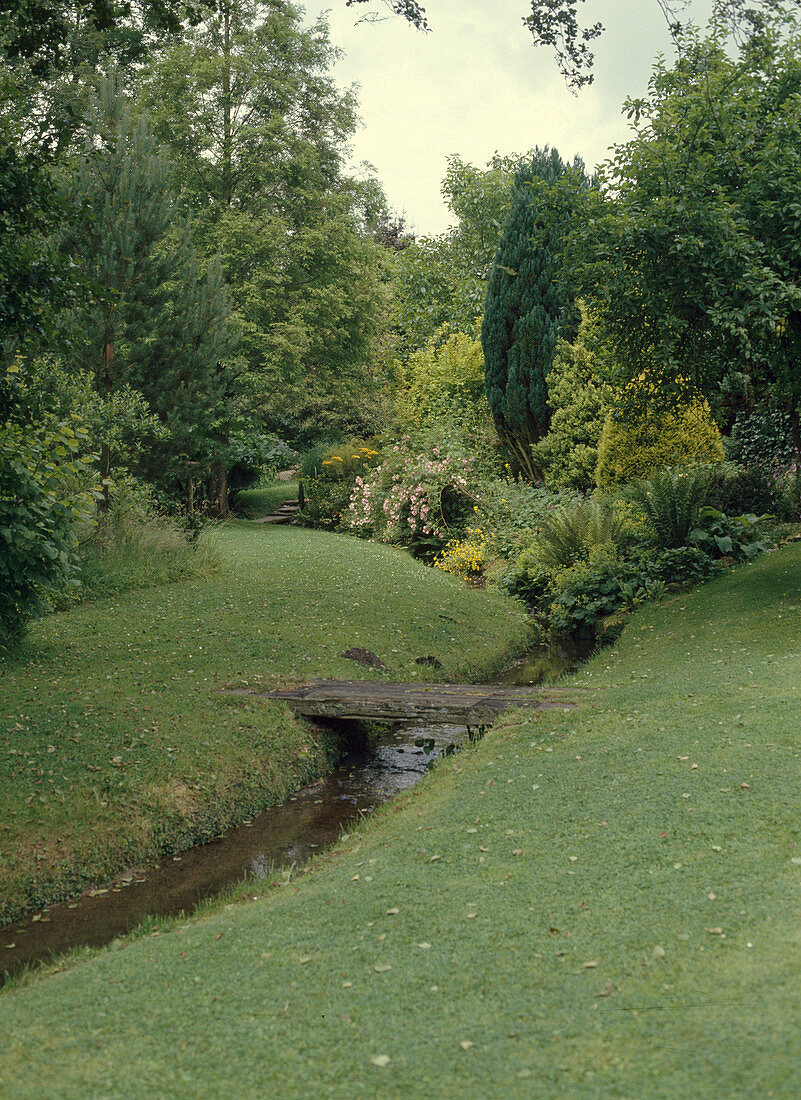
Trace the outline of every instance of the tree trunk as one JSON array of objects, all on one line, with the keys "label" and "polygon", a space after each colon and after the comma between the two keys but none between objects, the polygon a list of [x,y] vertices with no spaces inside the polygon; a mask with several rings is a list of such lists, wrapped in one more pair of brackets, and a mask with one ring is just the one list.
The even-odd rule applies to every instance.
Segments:
[{"label": "tree trunk", "polygon": [[212,469],[211,496],[211,510],[213,515],[219,518],[226,516],[229,512],[228,485],[228,473],[227,464],[221,460],[217,460]]},{"label": "tree trunk", "polygon": [[233,175],[231,74],[231,17],[230,12],[227,8],[222,12],[223,22],[223,67],[222,74],[223,96],[223,139],[222,158],[223,180],[223,200],[226,206],[230,206],[232,201]]},{"label": "tree trunk", "polygon": [[[109,484],[111,455],[109,443],[104,440],[101,445],[101,462],[102,496],[98,502],[98,511],[109,511]],[[104,366],[101,390],[104,397],[108,397],[113,390],[114,374],[113,360],[114,346],[112,341],[108,340],[105,345],[104,352]]]}]

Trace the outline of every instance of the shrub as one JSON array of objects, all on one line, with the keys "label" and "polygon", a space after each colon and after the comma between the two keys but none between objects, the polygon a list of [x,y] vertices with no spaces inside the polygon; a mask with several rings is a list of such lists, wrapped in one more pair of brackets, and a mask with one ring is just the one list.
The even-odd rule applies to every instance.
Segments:
[{"label": "shrub", "polygon": [[750,560],[770,547],[770,542],[763,537],[761,526],[770,517],[747,514],[734,517],[725,516],[719,510],[708,507],[701,510],[699,517],[699,525],[689,535],[690,541],[711,557],[728,557],[737,561]]},{"label": "shrub", "polygon": [[408,386],[398,400],[399,411],[412,430],[447,422],[462,425],[481,424],[491,430],[492,422],[485,390],[484,360],[481,343],[464,333],[451,333],[446,324],[436,331],[423,348],[413,353],[409,359],[407,369]]},{"label": "shrub", "polygon": [[386,450],[384,460],[365,477],[357,477],[350,503],[348,522],[357,533],[376,536],[380,541],[397,543],[408,547],[415,555],[430,560],[451,540],[462,533],[469,517],[473,515],[478,489],[473,456],[448,453],[438,444],[430,442],[430,437],[420,436],[415,439],[407,436]]},{"label": "shrub", "polygon": [[498,583],[500,590],[523,601],[530,607],[536,607],[544,603],[551,584],[551,573],[540,561],[533,548],[528,547],[519,554],[514,564],[500,579]]},{"label": "shrub", "polygon": [[648,571],[651,576],[667,585],[683,587],[703,582],[718,574],[722,568],[719,561],[714,560],[697,546],[684,546],[673,549],[664,550],[647,562]]},{"label": "shrub", "polygon": [[349,507],[354,488],[376,465],[381,456],[379,451],[361,441],[352,441],[318,451],[314,459],[317,474],[303,479],[304,504],[298,520],[303,525],[331,530],[349,529]]},{"label": "shrub", "polygon": [[648,478],[655,470],[678,465],[723,462],[723,440],[714,422],[707,402],[699,400],[681,410],[668,412],[651,411],[641,414],[633,410],[613,410],[606,418],[598,447],[598,463],[595,474],[597,486],[607,488],[641,478]]},{"label": "shrub", "polygon": [[49,378],[58,367],[45,360],[32,364],[20,359],[6,366],[0,374],[0,571],[0,651],[10,648],[20,640],[30,619],[42,613],[63,589],[77,584],[78,539],[81,526],[93,521],[95,494],[92,456],[87,454],[88,436],[81,416],[65,397],[63,407],[38,408],[38,394],[47,388]]},{"label": "shrub", "polygon": [[461,577],[466,580],[474,579],[482,575],[487,561],[487,546],[483,530],[479,527],[468,527],[464,540],[451,540],[433,564],[444,571]]},{"label": "shrub", "polygon": [[594,487],[598,453],[598,443],[606,416],[613,402],[612,388],[598,379],[598,364],[603,355],[597,324],[584,304],[580,302],[581,320],[576,341],[572,344],[560,339],[548,378],[548,403],[551,410],[550,428],[544,438],[531,447],[535,464],[541,468],[547,484],[563,488],[570,487],[587,491]]},{"label": "shrub", "polygon": [[558,508],[571,506],[581,501],[583,496],[574,490],[552,490],[525,482],[506,479],[482,479],[478,486],[478,501],[475,507],[477,519],[484,530],[489,545],[495,553],[504,558],[515,558],[523,548],[531,545],[545,522]]},{"label": "shrub", "polygon": [[557,582],[548,613],[548,629],[552,638],[583,637],[594,636],[600,621],[620,610],[627,602],[621,587],[621,581],[632,581],[632,571],[624,569],[619,562],[609,560],[581,561],[563,572]]},{"label": "shrub", "polygon": [[793,443],[790,415],[780,408],[738,415],[727,444],[727,458],[743,465],[768,470],[784,470],[795,464],[798,458]]},{"label": "shrub", "polygon": [[731,462],[727,462],[709,472],[706,503],[727,515],[737,515],[745,513],[760,513],[781,511],[783,494],[780,480],[775,473],[759,466],[744,467]]},{"label": "shrub", "polygon": [[675,548],[685,545],[691,530],[695,526],[699,511],[708,498],[709,486],[709,474],[706,468],[688,466],[654,472],[650,478],[633,481],[626,487],[626,495],[643,511],[652,530],[659,548],[664,549]]}]

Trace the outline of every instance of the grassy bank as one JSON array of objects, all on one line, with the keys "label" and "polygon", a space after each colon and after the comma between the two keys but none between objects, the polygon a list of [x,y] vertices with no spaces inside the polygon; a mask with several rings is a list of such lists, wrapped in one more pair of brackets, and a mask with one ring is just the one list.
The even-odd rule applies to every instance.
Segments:
[{"label": "grassy bank", "polygon": [[276,480],[270,485],[248,490],[242,490],[237,493],[235,504],[237,512],[246,518],[251,519],[259,518],[272,514],[285,500],[292,500],[298,498],[299,484],[298,480],[286,481]]},{"label": "grassy bank", "polygon": [[[47,617],[33,629],[25,652],[0,664],[3,767],[0,771],[0,922],[52,900],[198,838],[215,834],[320,774],[328,766],[328,748],[309,726],[293,718],[282,705],[219,694],[223,686],[271,687],[312,678],[431,677],[414,659],[433,654],[444,664],[443,675],[465,677],[485,674],[524,645],[528,630],[524,615],[511,602],[467,590],[452,578],[419,565],[402,553],[352,539],[287,528],[251,527],[243,523],[222,528],[215,536],[224,567],[211,576],[107,598]],[[390,667],[386,674],[367,669],[339,656],[350,646],[371,649]]]},{"label": "grassy bank", "polygon": [[801,548],[793,547],[635,617],[615,651],[597,656],[576,681],[590,692],[578,711],[510,716],[478,745],[441,765],[428,781],[383,810],[294,884],[263,888],[268,896],[138,939],[0,998],[0,1026],[8,1037],[0,1070],[0,1092],[19,1097],[266,1095],[279,1088],[286,1096],[607,1097],[795,1097],[798,1071],[797,991],[801,973],[801,816],[798,812],[801,590]]}]

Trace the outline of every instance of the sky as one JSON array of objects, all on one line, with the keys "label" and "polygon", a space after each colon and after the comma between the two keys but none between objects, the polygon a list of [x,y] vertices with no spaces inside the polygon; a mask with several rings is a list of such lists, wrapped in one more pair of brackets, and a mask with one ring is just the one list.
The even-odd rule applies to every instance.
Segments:
[{"label": "sky", "polygon": [[[602,20],[608,31],[596,44],[595,83],[574,96],[566,87],[549,50],[535,47],[521,20],[530,6],[527,0],[423,0],[432,32],[422,35],[399,18],[391,16],[379,1],[347,9],[344,0],[330,0],[325,6],[306,0],[308,18],[328,10],[332,42],[346,53],[335,69],[336,81],[343,87],[358,83],[362,125],[351,141],[354,165],[366,160],[374,166],[391,205],[419,236],[440,234],[454,221],[439,193],[449,153],[482,167],[494,153],[521,154],[536,145],[554,145],[566,161],[580,154],[591,169],[608,157],[609,146],[626,140],[630,129],[621,107],[627,95],[644,95],[655,54],[670,51],[669,36],[656,0],[588,0],[582,9],[588,21]],[[358,22],[367,10],[387,16],[379,22]]]}]

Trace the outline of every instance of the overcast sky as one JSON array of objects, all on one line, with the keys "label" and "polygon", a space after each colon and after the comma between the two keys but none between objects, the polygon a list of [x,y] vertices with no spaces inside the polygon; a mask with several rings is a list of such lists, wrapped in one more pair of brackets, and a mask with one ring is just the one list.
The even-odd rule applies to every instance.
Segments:
[{"label": "overcast sky", "polygon": [[[566,160],[579,153],[590,169],[607,157],[609,145],[626,140],[629,125],[620,110],[625,96],[644,94],[655,54],[671,51],[668,34],[656,0],[589,0],[583,7],[588,21],[602,19],[608,31],[596,44],[595,83],[575,96],[568,91],[547,49],[535,49],[522,19],[530,7],[527,0],[424,0],[432,32],[420,35],[401,19],[390,17],[379,1],[347,9],[343,0],[306,0],[309,17],[328,9],[332,41],[346,52],[335,73],[340,85],[358,84],[362,127],[352,141],[354,162],[366,160],[375,166],[392,207],[406,214],[407,222],[419,235],[437,234],[452,221],[439,193],[449,153],[482,167],[496,150],[503,154],[523,153],[534,145],[554,145]],[[380,23],[357,22],[367,9],[387,15]]]}]

